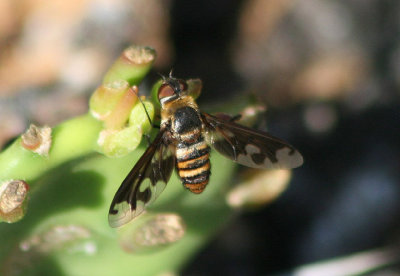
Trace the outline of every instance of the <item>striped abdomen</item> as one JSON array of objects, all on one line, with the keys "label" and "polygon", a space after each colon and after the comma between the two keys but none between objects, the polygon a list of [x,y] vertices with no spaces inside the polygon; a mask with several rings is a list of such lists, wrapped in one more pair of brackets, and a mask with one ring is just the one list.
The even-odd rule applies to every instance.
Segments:
[{"label": "striped abdomen", "polygon": [[200,135],[197,140],[192,143],[182,142],[178,144],[176,150],[177,166],[177,170],[179,175],[182,180],[183,185],[192,192],[197,194],[202,192],[205,188],[208,183],[210,174],[210,163],[209,158],[210,148],[205,142],[202,136]]},{"label": "striped abdomen", "polygon": [[210,174],[210,163],[209,159],[210,149],[204,140],[202,133],[202,123],[200,119],[199,114],[194,108],[186,106],[176,110],[172,128],[177,137],[179,137],[176,147],[177,170],[184,186],[192,192],[197,194],[202,192],[208,183]]}]

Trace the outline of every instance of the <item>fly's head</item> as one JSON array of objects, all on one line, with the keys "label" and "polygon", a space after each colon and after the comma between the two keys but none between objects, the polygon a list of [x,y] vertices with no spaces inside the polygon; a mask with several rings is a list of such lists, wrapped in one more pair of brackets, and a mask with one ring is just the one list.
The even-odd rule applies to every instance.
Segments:
[{"label": "fly's head", "polygon": [[182,97],[183,96],[187,95],[188,88],[188,84],[183,79],[179,79],[175,78],[170,75],[169,77],[163,77],[163,82],[158,91],[158,98],[162,107],[166,106],[165,105],[165,104],[170,103]]}]

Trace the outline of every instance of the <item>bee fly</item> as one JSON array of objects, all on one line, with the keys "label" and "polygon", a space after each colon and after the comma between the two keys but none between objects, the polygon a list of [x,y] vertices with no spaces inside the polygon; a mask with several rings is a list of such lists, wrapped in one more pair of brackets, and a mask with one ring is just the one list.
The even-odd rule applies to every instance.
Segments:
[{"label": "bee fly", "polygon": [[156,199],[165,188],[175,166],[184,187],[196,194],[202,193],[209,181],[210,173],[210,145],[222,155],[240,164],[254,168],[290,169],[300,166],[303,162],[301,154],[293,147],[287,143],[267,133],[252,129],[235,123],[233,118],[229,119],[224,116],[214,116],[200,111],[190,92],[187,82],[183,80],[170,77],[164,79],[158,91],[158,96],[161,106],[161,121],[160,130],[156,137],[124,180],[115,195],[109,210],[109,223],[111,227],[117,227],[125,224],[143,212],[145,207]]}]

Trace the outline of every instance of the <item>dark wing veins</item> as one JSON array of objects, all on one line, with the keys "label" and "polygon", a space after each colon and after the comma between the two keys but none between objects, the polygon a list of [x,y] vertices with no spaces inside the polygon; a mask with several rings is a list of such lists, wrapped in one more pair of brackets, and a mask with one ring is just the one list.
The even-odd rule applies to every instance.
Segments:
[{"label": "dark wing veins", "polygon": [[165,137],[169,133],[163,128],[158,134],[152,143],[147,149],[124,180],[115,195],[110,207],[108,219],[111,227],[117,227],[125,224],[143,212],[146,206],[156,199],[164,189],[171,175],[175,162],[175,156],[170,152],[168,143]]},{"label": "dark wing veins", "polygon": [[228,120],[211,115],[206,113],[202,113],[202,118],[205,124],[208,142],[221,154],[234,161],[246,166],[256,168],[263,168],[286,169],[298,167],[303,163],[303,157],[294,147],[282,140],[271,135],[266,132],[255,130],[235,123]]}]

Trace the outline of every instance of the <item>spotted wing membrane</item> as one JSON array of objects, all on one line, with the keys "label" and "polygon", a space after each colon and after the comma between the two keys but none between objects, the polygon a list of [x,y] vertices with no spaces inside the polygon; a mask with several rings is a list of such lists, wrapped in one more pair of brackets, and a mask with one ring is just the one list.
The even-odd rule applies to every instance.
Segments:
[{"label": "spotted wing membrane", "polygon": [[111,227],[118,227],[128,222],[143,212],[146,206],[155,200],[165,188],[173,170],[175,162],[175,158],[169,149],[164,139],[165,131],[161,130],[150,146],[147,149],[133,168],[124,180],[115,195],[110,207],[108,219]]},{"label": "spotted wing membrane", "polygon": [[208,141],[219,153],[232,160],[238,163],[249,167],[256,168],[288,169],[300,166],[303,162],[303,157],[294,147],[283,141],[265,132],[255,130],[235,123],[225,118],[214,116],[203,112],[202,117],[207,129],[207,137]]}]

